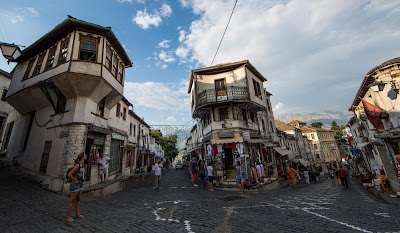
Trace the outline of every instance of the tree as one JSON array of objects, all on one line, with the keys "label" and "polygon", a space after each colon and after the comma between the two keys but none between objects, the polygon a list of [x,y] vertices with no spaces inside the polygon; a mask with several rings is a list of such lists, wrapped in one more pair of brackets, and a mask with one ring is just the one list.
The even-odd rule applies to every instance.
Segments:
[{"label": "tree", "polygon": [[155,129],[150,131],[150,135],[155,138],[156,142],[160,144],[164,151],[164,157],[167,161],[171,161],[175,159],[179,152],[176,145],[177,141],[177,136],[176,134],[167,136],[163,136],[160,130],[159,129]]},{"label": "tree", "polygon": [[335,122],[337,121],[333,121],[331,125],[331,130],[334,131],[335,138],[342,138],[343,136],[343,131],[342,131],[346,126],[343,125],[339,127],[337,123]]},{"label": "tree", "polygon": [[322,128],[323,124],[322,122],[313,122],[312,124],[311,122],[311,127],[318,128]]}]

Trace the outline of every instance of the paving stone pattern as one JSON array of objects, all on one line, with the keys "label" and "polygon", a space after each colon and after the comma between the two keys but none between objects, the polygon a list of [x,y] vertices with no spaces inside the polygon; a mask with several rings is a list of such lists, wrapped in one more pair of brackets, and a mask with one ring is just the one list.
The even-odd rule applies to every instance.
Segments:
[{"label": "paving stone pattern", "polygon": [[3,168],[0,172],[0,232],[137,232],[324,232],[400,232],[400,211],[399,207],[385,204],[366,192],[354,182],[350,182],[350,187],[347,191],[343,187],[331,186],[327,179],[315,184],[307,185],[301,183],[295,190],[290,187],[272,191],[265,191],[247,192],[241,195],[237,189],[209,191],[205,188],[197,188],[192,186],[189,175],[186,170],[168,171],[163,175],[161,189],[153,189],[153,179],[148,179],[139,185],[105,197],[97,198],[83,197],[81,207],[85,219],[78,219],[69,224],[65,223],[66,209],[68,197],[46,191],[34,183],[22,179]]}]

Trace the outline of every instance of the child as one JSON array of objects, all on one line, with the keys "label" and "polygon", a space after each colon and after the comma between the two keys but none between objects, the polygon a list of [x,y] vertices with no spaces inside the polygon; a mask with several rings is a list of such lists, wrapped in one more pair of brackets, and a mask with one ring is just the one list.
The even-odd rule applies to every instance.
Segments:
[{"label": "child", "polygon": [[213,186],[213,179],[214,181],[213,177],[214,179],[213,174],[213,170],[214,170],[212,166],[211,167],[211,162],[209,162],[207,168],[207,172],[208,176],[209,186],[208,190],[213,191],[214,191]]}]

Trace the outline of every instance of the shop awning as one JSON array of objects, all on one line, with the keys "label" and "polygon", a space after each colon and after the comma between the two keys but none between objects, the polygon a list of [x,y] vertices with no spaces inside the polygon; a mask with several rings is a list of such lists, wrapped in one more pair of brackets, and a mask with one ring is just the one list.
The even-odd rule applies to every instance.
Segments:
[{"label": "shop awning", "polygon": [[371,143],[369,142],[363,142],[365,143],[361,143],[357,145],[357,149],[361,149]]},{"label": "shop awning", "polygon": [[274,147],[273,149],[282,156],[288,155],[292,153],[290,150],[283,149],[279,147]]},{"label": "shop awning", "polygon": [[238,138],[234,138],[218,139],[211,139],[211,143],[212,145],[217,144],[232,143],[236,143],[243,142],[243,138],[241,137],[236,137]]},{"label": "shop awning", "polygon": [[309,166],[310,164],[310,162],[306,160],[302,159],[299,159],[299,162],[305,167]]}]

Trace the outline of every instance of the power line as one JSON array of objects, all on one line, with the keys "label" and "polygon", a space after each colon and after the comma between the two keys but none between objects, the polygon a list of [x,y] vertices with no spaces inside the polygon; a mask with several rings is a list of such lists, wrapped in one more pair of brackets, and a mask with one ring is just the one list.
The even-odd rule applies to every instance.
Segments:
[{"label": "power line", "polygon": [[217,54],[222,43],[223,39],[228,27],[233,14],[237,3],[239,1],[237,0],[235,2],[235,4],[232,11],[227,24],[224,32],[221,39],[215,54],[210,66],[212,66]]}]

